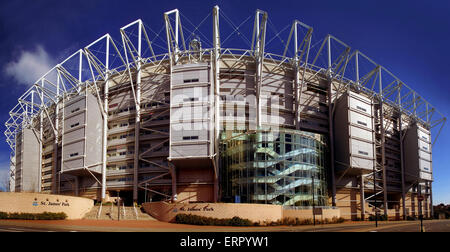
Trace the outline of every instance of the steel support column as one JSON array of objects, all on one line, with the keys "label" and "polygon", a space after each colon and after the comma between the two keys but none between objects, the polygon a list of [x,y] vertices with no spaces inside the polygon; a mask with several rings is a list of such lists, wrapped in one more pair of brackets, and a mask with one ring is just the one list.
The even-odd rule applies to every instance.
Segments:
[{"label": "steel support column", "polygon": [[401,112],[398,120],[399,134],[400,155],[401,173],[402,193],[402,205],[403,219],[406,220],[406,214],[407,216],[406,207],[406,196],[405,177],[404,157],[404,150],[402,132],[403,126],[402,115]]},{"label": "steel support column", "polygon": [[430,212],[431,218],[434,218],[434,210],[432,196],[432,184],[430,181],[429,185],[430,189],[429,188],[430,197],[429,195],[430,199],[430,204],[429,202],[430,208]]},{"label": "steel support column", "polygon": [[106,48],[105,71],[105,77],[104,90],[103,123],[103,130],[102,155],[103,159],[102,168],[102,176],[101,197],[101,201],[104,202],[106,197],[106,178],[107,156],[107,139],[108,123],[109,97],[109,37],[107,37],[106,42]]},{"label": "steel support column", "polygon": [[335,169],[335,163],[334,140],[334,133],[333,110],[333,103],[332,96],[333,92],[332,77],[331,53],[330,40],[330,36],[328,36],[327,41],[328,67],[327,74],[329,79],[328,96],[328,117],[329,127],[329,131],[330,155],[331,184],[332,194],[332,206],[336,206],[336,192]]},{"label": "steel support column", "polygon": [[[40,117],[40,121],[39,140],[39,163],[38,182],[38,192],[42,192],[42,165],[43,157],[42,159],[43,151],[43,114],[44,114],[42,109],[40,109],[41,111],[39,117]],[[41,107],[44,106],[43,97],[43,96],[42,92],[37,94],[40,96],[41,103]],[[31,111],[33,112],[34,97],[33,97],[35,92],[33,90],[31,99],[32,99]],[[42,80],[41,84],[43,88],[44,84]]]},{"label": "steel support column", "polygon": [[388,212],[387,209],[388,209],[387,194],[386,172],[385,161],[386,163],[385,156],[385,138],[384,117],[384,113],[383,102],[380,98],[379,105],[379,111],[380,127],[381,155],[381,164],[380,164],[382,171],[383,194],[383,205],[384,213],[387,217]]},{"label": "steel support column", "polygon": [[141,64],[142,56],[141,52],[142,38],[142,26],[143,25],[139,24],[138,33],[138,46],[137,50],[138,54],[137,57],[136,72],[136,90],[135,88],[136,96],[135,105],[136,109],[135,122],[135,129],[134,158],[133,181],[133,201],[136,203],[138,200],[138,178],[139,160],[140,128],[140,124],[141,116],[140,112],[141,96]]},{"label": "steel support column", "polygon": [[[186,50],[182,28],[181,22],[180,21],[178,8],[170,11],[164,13],[165,24],[166,30],[167,46],[169,58],[170,89],[170,99],[172,102],[172,93],[173,71],[173,66],[177,64],[179,51],[179,34],[181,38],[184,50]],[[170,168],[170,172],[172,179],[171,181],[172,185],[172,202],[177,202],[177,187],[176,168],[173,164],[169,163]],[[169,130],[169,158],[171,156],[172,130]],[[175,14],[175,32],[170,22],[169,15]],[[180,35],[179,33],[180,28]]]},{"label": "steel support column", "polygon": [[362,174],[360,177],[360,195],[361,213],[361,220],[364,220],[365,218],[365,203],[364,186],[364,177]]},{"label": "steel support column", "polygon": [[[266,28],[268,15],[266,11],[257,10],[256,13],[255,18],[253,35],[252,44],[252,50],[254,54],[256,66],[255,83],[256,96],[257,110],[257,128],[260,129],[262,125],[262,119],[261,96],[262,76],[263,68],[264,54],[265,46]],[[261,13],[263,16],[260,22],[260,17]]]},{"label": "steel support column", "polygon": [[213,85],[214,93],[214,116],[210,118],[214,118],[214,129],[210,129],[210,133],[212,137],[214,145],[214,154],[211,161],[215,163],[213,166],[214,170],[214,202],[218,202],[219,192],[219,183],[218,179],[219,173],[218,169],[219,165],[219,151],[220,129],[220,77],[219,79],[220,71],[220,65],[219,61],[220,53],[220,41],[219,18],[219,7],[215,6],[213,9],[213,39],[214,51],[212,56],[214,57],[213,63],[214,87]]}]

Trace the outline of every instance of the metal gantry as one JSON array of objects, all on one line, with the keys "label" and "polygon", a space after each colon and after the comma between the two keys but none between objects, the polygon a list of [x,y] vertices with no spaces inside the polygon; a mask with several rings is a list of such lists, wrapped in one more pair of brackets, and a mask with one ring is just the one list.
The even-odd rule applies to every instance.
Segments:
[{"label": "metal gantry", "polygon": [[[362,205],[362,216],[365,212],[363,203],[382,193],[385,214],[388,208],[384,151],[385,131],[384,118],[390,116],[395,112],[400,114],[398,126],[400,134],[401,164],[403,173],[402,120],[410,120],[406,123],[419,122],[428,129],[437,131],[431,143],[434,145],[447,119],[432,105],[384,67],[376,63],[360,51],[352,48],[332,35],[328,35],[320,42],[313,45],[313,28],[297,20],[293,21],[287,42],[282,44],[284,51],[282,55],[265,52],[268,16],[266,11],[257,10],[255,14],[251,44],[251,48],[245,49],[225,48],[221,42],[219,23],[221,18],[230,23],[229,18],[219,16],[219,7],[215,6],[212,11],[213,48],[207,48],[192,53],[186,46],[180,12],[176,9],[164,13],[167,49],[162,54],[156,55],[153,46],[157,36],[152,41],[147,32],[146,25],[140,19],[120,28],[121,45],[117,46],[115,41],[110,35],[106,34],[84,48],[79,50],[51,69],[39,79],[18,99],[18,103],[9,112],[10,117],[5,123],[6,142],[11,147],[11,156],[15,156],[16,136],[23,128],[32,128],[42,143],[42,125],[49,124],[54,136],[54,160],[57,160],[58,143],[62,137],[59,114],[65,100],[88,89],[95,95],[103,117],[102,171],[101,186],[101,196],[103,200],[106,192],[106,174],[109,88],[112,82],[129,83],[136,108],[133,183],[133,198],[136,202],[138,195],[138,189],[144,189],[176,200],[176,176],[174,167],[161,165],[146,159],[144,155],[153,149],[140,153],[139,138],[141,131],[156,131],[144,126],[141,116],[141,102],[147,98],[141,94],[142,78],[143,74],[158,74],[171,78],[173,65],[184,63],[191,53],[200,55],[194,60],[211,61],[212,73],[214,114],[209,115],[214,118],[214,147],[215,196],[218,190],[218,151],[220,111],[220,68],[221,64],[230,69],[238,68],[239,61],[253,60],[256,67],[255,82],[257,109],[257,126],[261,127],[261,109],[260,98],[263,73],[265,64],[274,64],[273,70],[279,68],[290,69],[295,73],[293,94],[295,106],[295,128],[300,129],[300,110],[303,87],[315,78],[324,77],[329,83],[328,96],[330,147],[331,160],[334,160],[334,145],[333,128],[334,102],[347,90],[351,88],[366,93],[379,107],[379,123],[381,141],[376,143],[381,155],[381,162],[377,162],[374,173],[360,176]],[[156,177],[143,181],[138,181],[139,167],[140,161],[156,165],[168,171]],[[172,196],[143,186],[169,174],[172,178]],[[336,204],[336,190],[334,168],[334,162],[331,162],[332,204]],[[372,195],[364,195],[364,186],[371,181],[376,188]],[[222,42],[225,42],[233,34],[244,35],[239,29],[244,22],[237,26],[231,23],[231,28],[235,31]],[[406,186],[402,176],[402,200],[405,207]],[[286,56],[293,43],[293,57]],[[236,61],[231,65],[224,60],[228,57]],[[37,122],[40,126],[40,133],[33,127]],[[301,29],[305,30],[303,38],[298,35]],[[377,173],[381,174],[381,184],[377,180]],[[56,189],[56,178],[52,186]],[[170,133],[166,134],[170,143]]]}]

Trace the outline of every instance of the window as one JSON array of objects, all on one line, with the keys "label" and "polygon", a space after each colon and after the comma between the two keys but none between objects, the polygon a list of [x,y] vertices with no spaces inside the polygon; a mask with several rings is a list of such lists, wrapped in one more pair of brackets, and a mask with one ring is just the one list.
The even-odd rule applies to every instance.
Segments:
[{"label": "window", "polygon": [[223,79],[231,79],[244,80],[245,78],[245,71],[233,70],[221,70],[220,73],[220,78]]},{"label": "window", "polygon": [[427,140],[429,139],[425,136],[422,136],[422,139]]},{"label": "window", "polygon": [[184,102],[189,101],[199,101],[199,98],[184,98],[183,100]]},{"label": "window", "polygon": [[429,168],[425,167],[422,169],[429,171]]},{"label": "window", "polygon": [[73,113],[80,110],[79,106],[78,108],[72,110],[71,113]]},{"label": "window", "polygon": [[79,122],[76,123],[69,126],[72,128],[75,127],[79,125]]},{"label": "window", "polygon": [[199,82],[199,81],[198,77],[197,79],[186,79],[185,78],[184,83],[190,83]]},{"label": "window", "polygon": [[365,112],[366,112],[368,111],[364,108],[359,106],[356,106],[356,108]]},{"label": "window", "polygon": [[71,152],[70,157],[78,156],[80,154],[77,152],[76,153],[72,153]]},{"label": "window", "polygon": [[357,121],[358,124],[362,125],[367,126],[367,123],[361,121]]},{"label": "window", "polygon": [[198,140],[199,137],[197,136],[185,136],[184,135],[183,140]]},{"label": "window", "polygon": [[428,148],[424,146],[422,147],[424,150],[428,150]]},{"label": "window", "polygon": [[368,152],[362,151],[358,151],[359,154],[366,155],[368,156]]}]

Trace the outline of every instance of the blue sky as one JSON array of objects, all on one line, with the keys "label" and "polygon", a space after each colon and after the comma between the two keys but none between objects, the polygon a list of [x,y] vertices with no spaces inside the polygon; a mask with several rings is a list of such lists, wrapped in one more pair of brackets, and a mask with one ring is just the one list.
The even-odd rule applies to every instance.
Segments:
[{"label": "blue sky", "polygon": [[[182,20],[188,29],[193,30],[189,22],[200,24],[215,5],[219,5],[222,13],[237,25],[250,17],[242,26],[243,35],[251,40],[251,32],[253,17],[256,9],[268,11],[271,24],[268,28],[271,32],[275,30],[280,31],[289,26],[295,18],[314,28],[313,42],[331,34],[353,47],[358,49],[389,70],[415,90],[447,117],[450,115],[449,104],[450,84],[447,75],[450,68],[450,17],[450,1],[384,1],[327,1],[323,0],[309,1],[241,1],[232,0],[222,1],[104,1],[96,0],[86,1],[49,0],[31,1],[17,0],[0,2],[0,111],[1,133],[5,129],[3,124],[8,118],[8,112],[17,102],[17,98],[25,91],[33,78],[37,79],[49,68],[106,33],[110,33],[116,40],[120,41],[119,28],[139,18],[156,33],[149,32],[151,38],[163,28],[163,12],[176,8],[183,14]],[[433,166],[434,172],[433,195],[435,204],[442,202],[450,204],[450,149],[447,145],[450,140],[450,126],[446,124],[433,150]],[[0,177],[8,170],[9,147],[5,142],[5,136],[0,134]],[[268,48],[275,50],[280,48],[279,39],[287,40],[288,28]],[[209,17],[202,26],[203,35],[207,36],[211,34],[211,22]],[[230,26],[221,20],[222,39],[230,32]],[[242,40],[229,39],[229,45],[239,44],[241,49],[245,44]],[[159,39],[159,44],[164,46],[163,40]],[[165,40],[163,32],[160,36]]]}]

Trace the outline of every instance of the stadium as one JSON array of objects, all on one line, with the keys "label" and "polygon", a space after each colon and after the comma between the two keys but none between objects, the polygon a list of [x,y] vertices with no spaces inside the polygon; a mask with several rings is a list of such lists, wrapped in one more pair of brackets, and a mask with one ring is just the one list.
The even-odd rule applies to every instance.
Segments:
[{"label": "stadium", "polygon": [[[101,203],[111,197],[121,197],[128,204],[158,201],[200,203],[217,202],[280,205],[287,209],[331,208],[340,210],[340,216],[349,219],[367,219],[376,212],[390,218],[405,219],[409,216],[432,216],[432,148],[447,119],[426,100],[384,67],[332,35],[313,41],[313,28],[295,19],[286,30],[289,36],[282,38],[274,29],[267,12],[260,10],[238,26],[215,6],[198,27],[176,9],[164,13],[164,26],[157,34],[140,19],[121,28],[119,41],[107,34],[73,54],[51,69],[31,86],[18,100],[5,124],[5,135],[11,150],[11,191],[71,195],[91,198]],[[225,42],[234,36],[244,38],[238,48],[224,47]],[[283,45],[277,53],[269,51],[268,45],[279,39]],[[253,21],[253,29],[247,34],[241,31],[242,25]],[[231,34],[220,34],[224,24],[231,27]],[[206,37],[199,26],[207,27],[213,36]]]}]

